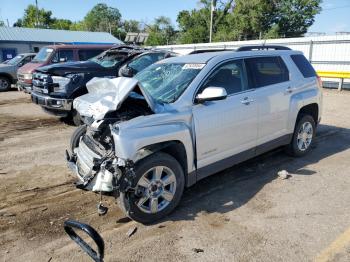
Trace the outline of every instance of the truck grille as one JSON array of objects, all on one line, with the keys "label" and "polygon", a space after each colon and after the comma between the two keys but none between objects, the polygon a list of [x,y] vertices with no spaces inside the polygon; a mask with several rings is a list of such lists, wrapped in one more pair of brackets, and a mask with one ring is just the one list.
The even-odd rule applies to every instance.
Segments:
[{"label": "truck grille", "polygon": [[33,85],[33,90],[36,92],[48,94],[50,91],[51,93],[50,87],[52,84],[52,79],[49,75],[41,73],[35,73],[34,72],[32,81]]},{"label": "truck grille", "polygon": [[92,151],[85,143],[82,139],[79,144],[79,146],[76,152],[77,156],[77,160],[76,164],[78,169],[79,174],[85,179],[89,177],[92,173],[94,165],[94,159],[101,159],[101,156]]}]

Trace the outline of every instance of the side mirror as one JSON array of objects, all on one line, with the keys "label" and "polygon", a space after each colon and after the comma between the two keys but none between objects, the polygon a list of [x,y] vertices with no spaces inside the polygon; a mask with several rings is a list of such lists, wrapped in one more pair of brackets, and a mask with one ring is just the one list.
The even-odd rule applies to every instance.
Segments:
[{"label": "side mirror", "polygon": [[22,67],[24,64],[23,60],[22,62],[18,63],[17,66],[18,67]]},{"label": "side mirror", "polygon": [[133,69],[127,66],[125,67],[123,67],[120,71],[120,75],[124,77],[132,77],[134,76]]},{"label": "side mirror", "polygon": [[227,93],[225,89],[226,88],[218,87],[206,87],[203,91],[203,92],[197,95],[196,98],[196,102],[198,103],[202,103],[206,101],[211,101],[222,100],[226,98],[227,97]]}]

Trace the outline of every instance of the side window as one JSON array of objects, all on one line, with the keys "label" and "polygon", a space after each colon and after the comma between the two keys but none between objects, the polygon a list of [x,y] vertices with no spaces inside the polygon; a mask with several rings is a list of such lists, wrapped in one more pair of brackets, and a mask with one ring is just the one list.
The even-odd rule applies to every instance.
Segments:
[{"label": "side window", "polygon": [[29,62],[33,59],[33,56],[29,56],[25,57],[22,61],[22,63],[23,65],[28,63]]},{"label": "side window", "polygon": [[98,55],[103,52],[103,50],[95,49],[83,49],[78,51],[78,56],[80,61],[85,61],[89,59]]},{"label": "side window", "polygon": [[293,61],[296,65],[304,77],[304,78],[315,77],[316,75],[316,73],[313,67],[312,66],[305,57],[304,55],[291,55],[291,57]]},{"label": "side window", "polygon": [[74,61],[74,59],[73,50],[59,50],[59,62],[63,62]]},{"label": "side window", "polygon": [[283,60],[279,57],[258,57],[252,58],[245,59],[246,65],[249,72],[250,77],[251,77],[256,88],[275,84],[284,82],[289,81],[289,72]]},{"label": "side window", "polygon": [[248,89],[246,80],[244,67],[243,64],[243,60],[236,60],[229,62],[225,63],[217,68],[210,76],[206,81],[200,91],[207,87],[220,87],[225,88],[228,95],[240,92]]},{"label": "side window", "polygon": [[150,65],[164,58],[164,53],[151,53],[143,55],[142,55],[136,58],[128,64],[128,68],[129,67],[136,71],[136,73],[141,71]]}]

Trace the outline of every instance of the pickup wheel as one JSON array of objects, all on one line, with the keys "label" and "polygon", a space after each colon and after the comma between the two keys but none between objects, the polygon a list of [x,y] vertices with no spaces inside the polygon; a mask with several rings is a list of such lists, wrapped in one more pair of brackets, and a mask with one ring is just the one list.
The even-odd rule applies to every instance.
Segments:
[{"label": "pickup wheel", "polygon": [[86,133],[87,127],[86,125],[82,125],[78,127],[77,127],[75,131],[73,133],[71,137],[70,144],[70,148],[72,153],[74,153],[74,149],[78,147],[79,146],[80,138]]},{"label": "pickup wheel", "polygon": [[159,152],[151,155],[137,162],[134,169],[136,177],[134,181],[135,192],[120,193],[119,204],[128,217],[140,223],[148,224],[160,219],[172,212],[179,202],[182,196],[184,188],[184,173],[181,166],[176,159],[165,153]]},{"label": "pickup wheel", "polygon": [[83,124],[83,122],[79,113],[75,110],[73,110],[72,113],[72,121],[75,126],[79,126]]},{"label": "pickup wheel", "polygon": [[315,122],[312,116],[308,115],[300,115],[302,116],[298,117],[297,123],[294,132],[293,137],[291,142],[286,149],[287,153],[293,156],[300,157],[305,155],[309,152],[314,141],[316,128]]},{"label": "pickup wheel", "polygon": [[0,92],[3,91],[7,91],[11,89],[11,82],[9,78],[8,80],[8,78],[4,76],[0,76]]}]

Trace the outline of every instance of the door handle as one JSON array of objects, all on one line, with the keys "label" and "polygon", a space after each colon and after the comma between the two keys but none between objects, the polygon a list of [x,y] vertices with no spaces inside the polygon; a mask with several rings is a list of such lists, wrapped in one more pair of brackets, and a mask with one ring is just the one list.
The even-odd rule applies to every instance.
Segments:
[{"label": "door handle", "polygon": [[241,103],[245,105],[249,105],[251,103],[255,101],[252,99],[247,98],[249,97],[245,97],[242,101],[241,99]]},{"label": "door handle", "polygon": [[294,90],[295,89],[289,86],[285,91],[286,95],[287,94],[293,93]]}]

